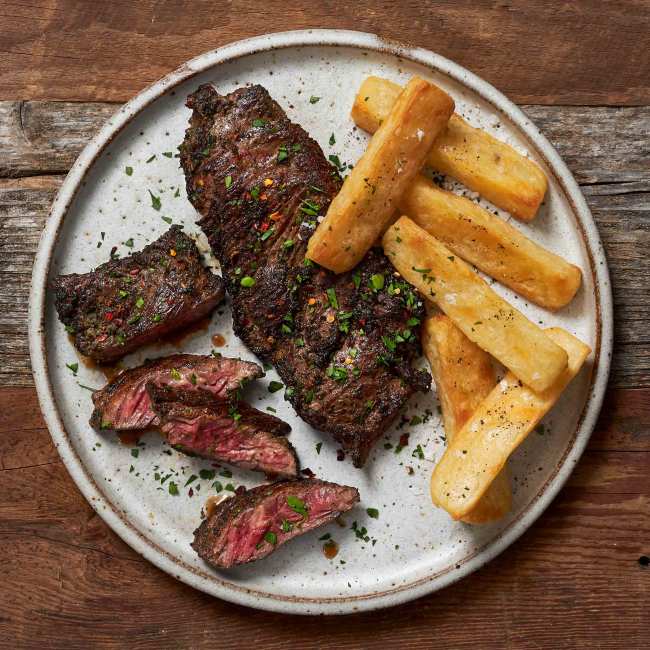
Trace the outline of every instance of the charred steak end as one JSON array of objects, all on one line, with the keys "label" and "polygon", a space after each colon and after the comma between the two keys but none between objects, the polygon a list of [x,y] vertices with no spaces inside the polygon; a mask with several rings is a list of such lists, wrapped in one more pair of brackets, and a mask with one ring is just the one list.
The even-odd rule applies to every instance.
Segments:
[{"label": "charred steak end", "polygon": [[75,345],[81,353],[101,363],[112,362],[142,346],[205,317],[221,302],[225,293],[222,279],[203,266],[200,254],[193,240],[183,232],[180,226],[173,226],[163,236],[142,250],[122,259],[112,260],[85,274],[61,275],[53,283],[56,308],[60,319],[74,338]]}]

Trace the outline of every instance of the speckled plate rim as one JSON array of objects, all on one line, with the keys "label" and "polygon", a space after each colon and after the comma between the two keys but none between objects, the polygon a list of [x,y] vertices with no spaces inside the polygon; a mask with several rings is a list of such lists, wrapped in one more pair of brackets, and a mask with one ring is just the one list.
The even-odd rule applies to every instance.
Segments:
[{"label": "speckled plate rim", "polygon": [[[557,152],[520,109],[492,86],[464,68],[441,56],[426,50],[361,32],[339,30],[315,29],[275,33],[236,42],[198,56],[147,88],[117,111],[82,152],[72,167],[55,200],[41,238],[33,269],[29,305],[29,343],[32,368],[41,409],[58,452],[70,474],[86,499],[108,525],[132,548],[162,570],[195,588],[234,603],[272,611],[302,614],[337,614],[376,609],[396,605],[438,590],[473,572],[502,552],[529,528],[551,502],[563,486],[586,446],[599,414],[608,379],[613,337],[612,297],[606,258],[595,223],[575,180]],[[105,148],[133,118],[166,92],[195,75],[226,62],[261,52],[301,46],[340,46],[380,52],[417,63],[448,76],[477,94],[515,124],[530,146],[544,160],[571,207],[587,252],[596,295],[596,341],[588,397],[564,456],[549,479],[516,518],[495,538],[457,565],[392,589],[362,595],[332,598],[308,598],[288,594],[279,596],[234,585],[219,578],[216,574],[191,567],[163,550],[130,524],[127,512],[120,511],[107,498],[79,458],[64,427],[54,396],[48,372],[44,318],[46,286],[51,259],[66,212],[88,171]]]}]

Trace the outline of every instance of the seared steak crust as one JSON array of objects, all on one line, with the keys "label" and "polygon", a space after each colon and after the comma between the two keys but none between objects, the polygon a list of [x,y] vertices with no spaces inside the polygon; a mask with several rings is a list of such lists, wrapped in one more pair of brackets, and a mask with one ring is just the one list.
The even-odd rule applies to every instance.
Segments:
[{"label": "seared steak crust", "polygon": [[85,274],[61,275],[53,283],[56,307],[60,319],[74,336],[75,345],[82,354],[102,363],[114,361],[144,345],[182,328],[208,315],[224,297],[225,291],[222,279],[203,267],[199,252],[193,240],[184,233],[179,226],[173,226],[163,236],[142,250],[122,259],[112,260]]},{"label": "seared steak crust", "polygon": [[332,433],[360,467],[374,442],[390,424],[414,390],[428,390],[430,374],[412,369],[412,362],[419,353],[419,323],[423,315],[422,303],[412,287],[398,278],[381,250],[372,250],[353,272],[336,275],[304,259],[308,240],[341,184],[339,173],[326,160],[320,148],[301,127],[290,122],[280,107],[261,86],[244,87],[224,97],[209,86],[203,85],[187,99],[193,114],[180,153],[186,177],[188,196],[203,217],[200,223],[221,265],[233,303],[234,331],[256,355],[275,366],[288,388],[286,395],[301,417],[318,429]]},{"label": "seared steak crust", "polygon": [[260,559],[270,554],[280,545],[299,535],[329,522],[350,509],[359,501],[359,494],[356,488],[314,479],[295,479],[256,487],[221,502],[195,531],[192,546],[201,558],[218,568],[226,568]]},{"label": "seared steak crust", "polygon": [[178,390],[191,391],[205,391],[217,398],[227,400],[234,396],[247,382],[264,375],[262,368],[255,363],[232,358],[185,354],[178,354],[151,360],[140,366],[123,371],[102,389],[93,393],[94,410],[89,423],[95,428],[119,430],[140,430],[158,424],[146,387],[152,383],[159,386],[170,386]]},{"label": "seared steak crust", "polygon": [[158,417],[158,426],[169,442],[174,448],[186,454],[232,464],[247,469],[264,472],[268,475],[280,477],[296,477],[298,470],[298,460],[294,449],[286,437],[291,430],[289,425],[275,416],[260,411],[241,401],[231,402],[217,399],[205,391],[187,391],[149,383],[146,388],[154,411]]}]

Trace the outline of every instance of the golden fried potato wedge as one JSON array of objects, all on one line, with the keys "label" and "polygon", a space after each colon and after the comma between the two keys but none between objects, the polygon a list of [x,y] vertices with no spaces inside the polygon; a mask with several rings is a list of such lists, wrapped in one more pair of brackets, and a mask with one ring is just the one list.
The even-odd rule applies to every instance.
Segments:
[{"label": "golden fried potato wedge", "polygon": [[[441,405],[444,425],[448,444],[452,439],[496,385],[496,377],[489,355],[466,337],[445,314],[437,314],[427,317],[422,328],[422,346],[431,368]],[[475,524],[487,523],[501,518],[511,509],[512,497],[507,468],[504,467],[472,510],[462,517],[463,522]]]},{"label": "golden fried potato wedge", "polygon": [[440,240],[456,254],[534,303],[556,311],[570,302],[581,284],[581,273],[579,268],[540,246],[502,219],[468,199],[443,190],[422,175],[418,175],[403,195],[399,205],[400,210],[426,231]]},{"label": "golden fried potato wedge", "polygon": [[455,519],[462,519],[475,508],[487,491],[495,477],[500,473],[508,458],[555,403],[568,383],[577,375],[591,351],[589,347],[567,332],[559,328],[546,329],[546,334],[565,350],[568,355],[568,366],[555,383],[544,392],[537,393],[521,383],[512,373],[508,373],[481,404],[449,444],[441,459],[434,469],[431,481],[431,495],[433,502],[443,508]]},{"label": "golden fried potato wedge", "polygon": [[325,217],[309,240],[307,257],[332,271],[339,273],[353,269],[372,246],[394,214],[399,199],[421,167],[435,139],[444,128],[454,109],[454,102],[445,92],[420,78],[414,77],[399,96],[383,123],[372,138],[366,151],[356,164],[331,204]]},{"label": "golden fried potato wedge", "polygon": [[[454,178],[522,221],[530,221],[535,217],[547,190],[547,179],[540,167],[508,145],[498,140],[482,130],[471,126],[456,113],[450,119],[447,127],[435,142],[427,158],[427,165],[440,172]],[[401,90],[401,86],[388,80],[377,77],[368,77],[361,86],[354,103],[351,114],[357,126],[371,133],[376,131],[388,115]]]},{"label": "golden fried potato wedge", "polygon": [[536,325],[491,289],[469,265],[407,217],[403,216],[386,231],[383,240],[384,252],[403,277],[417,288],[424,297],[438,305],[464,333],[467,337],[497,359],[526,384],[538,391],[547,390],[567,366],[567,354]]}]

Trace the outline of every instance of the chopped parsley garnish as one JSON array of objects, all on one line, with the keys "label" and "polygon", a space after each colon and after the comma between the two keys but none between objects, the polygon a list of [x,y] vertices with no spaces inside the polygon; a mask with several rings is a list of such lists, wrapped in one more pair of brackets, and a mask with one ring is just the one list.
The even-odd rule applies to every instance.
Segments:
[{"label": "chopped parsley garnish", "polygon": [[271,531],[267,531],[264,536],[264,540],[273,545],[277,545],[277,535]]},{"label": "chopped parsley garnish", "polygon": [[232,473],[229,469],[225,469],[220,472],[220,476],[224,477],[225,478],[232,478]]},{"label": "chopped parsley garnish", "polygon": [[171,378],[176,381],[180,381],[182,378],[181,374],[176,368],[172,368],[170,372]]},{"label": "chopped parsley garnish", "polygon": [[165,151],[167,152],[163,152],[163,156],[170,158],[174,157],[173,156],[173,153],[170,151]]},{"label": "chopped parsley garnish", "polygon": [[329,145],[332,146],[336,143],[336,141],[334,133],[333,132],[330,136],[329,141]]},{"label": "chopped parsley garnish", "polygon": [[265,241],[273,235],[275,231],[275,227],[271,227],[263,233],[260,237],[261,241]]},{"label": "chopped parsley garnish", "polygon": [[232,177],[231,175],[227,175],[224,180],[225,188],[228,189],[232,186]]},{"label": "chopped parsley garnish", "polygon": [[225,490],[233,492],[235,492],[235,489],[232,483],[228,483],[225,487]]},{"label": "chopped parsley garnish", "polygon": [[252,197],[255,201],[259,200],[260,190],[259,186],[255,186],[250,189],[251,198]]},{"label": "chopped parsley garnish", "polygon": [[255,284],[255,279],[249,276],[244,276],[240,281],[241,286],[248,288],[254,286]]},{"label": "chopped parsley garnish", "polygon": [[179,492],[178,487],[176,483],[172,481],[171,480],[168,486],[168,490],[169,494],[175,496],[179,495]]},{"label": "chopped parsley garnish", "polygon": [[408,319],[407,323],[406,323],[408,327],[413,327],[419,324],[420,323],[420,319],[416,317],[412,317]]},{"label": "chopped parsley garnish", "polygon": [[135,458],[138,458],[139,454],[139,449],[137,448],[132,448],[130,454],[131,452],[131,456]]},{"label": "chopped parsley garnish", "polygon": [[317,103],[320,99],[320,97],[318,96],[314,96],[312,95],[309,100],[310,104],[314,104]]},{"label": "chopped parsley garnish", "polygon": [[159,314],[154,314],[153,318],[153,322],[159,322],[162,320],[162,316]]},{"label": "chopped parsley garnish", "polygon": [[336,381],[346,381],[348,378],[348,374],[346,369],[341,367],[333,366],[333,365],[328,367],[326,371],[326,375]]},{"label": "chopped parsley garnish", "polygon": [[412,269],[413,270],[416,272],[424,274],[426,274],[430,273],[432,269],[430,268],[425,268],[419,269],[413,266]]},{"label": "chopped parsley garnish", "polygon": [[330,288],[326,291],[327,294],[329,303],[332,308],[337,309],[338,309],[339,306],[335,290],[336,289]]},{"label": "chopped parsley garnish", "polygon": [[186,487],[199,478],[197,477],[199,476],[192,474],[188,479],[185,484],[185,488]]},{"label": "chopped parsley garnish", "polygon": [[317,454],[320,454],[322,446],[322,442],[317,442],[315,448],[316,446],[316,450]]},{"label": "chopped parsley garnish", "polygon": [[151,206],[154,210],[159,211],[161,208],[161,200],[159,196],[154,195],[151,191],[152,190],[148,190],[149,193],[151,198]]},{"label": "chopped parsley garnish", "polygon": [[255,118],[252,123],[254,127],[259,128],[266,126],[267,122],[268,121],[260,118]]},{"label": "chopped parsley garnish", "polygon": [[418,444],[415,449],[412,453],[412,457],[416,457],[420,459],[420,460],[424,460],[424,453],[420,444]]},{"label": "chopped parsley garnish", "polygon": [[291,239],[287,239],[283,244],[283,248],[288,249],[294,246],[295,241]]},{"label": "chopped parsley garnish", "polygon": [[133,238],[128,238],[124,243],[124,245],[130,248],[133,248],[134,244]]},{"label": "chopped parsley garnish", "polygon": [[203,480],[212,480],[215,476],[216,473],[215,470],[207,469],[201,469],[199,473],[200,478]]},{"label": "chopped parsley garnish", "polygon": [[125,172],[127,176],[132,176],[133,172],[133,168],[129,166],[126,166],[125,168]]},{"label": "chopped parsley garnish", "polygon": [[297,513],[305,517],[307,516],[307,507],[305,503],[299,498],[293,495],[287,495],[287,503],[292,510]]},{"label": "chopped parsley garnish", "polygon": [[353,274],[353,281],[356,289],[357,288],[358,289],[360,285],[361,279],[359,272],[355,271]]},{"label": "chopped parsley garnish", "polygon": [[373,274],[370,279],[370,283],[373,289],[378,291],[383,289],[385,283],[385,279],[383,274]]},{"label": "chopped parsley garnish", "polygon": [[379,513],[378,509],[374,508],[367,508],[366,513],[367,511],[368,516],[375,519],[378,519],[379,515]]},{"label": "chopped parsley garnish", "polygon": [[269,383],[268,387],[268,391],[272,393],[274,393],[284,388],[284,384],[280,382],[274,380]]},{"label": "chopped parsley garnish", "polygon": [[288,152],[286,145],[283,145],[279,147],[279,148],[277,156],[277,163],[281,163],[287,160],[289,155]]},{"label": "chopped parsley garnish", "polygon": [[151,157],[146,160],[146,163],[149,163],[153,161],[156,157],[156,156],[154,153]]},{"label": "chopped parsley garnish", "polygon": [[290,532],[293,528],[293,524],[284,518],[282,521],[281,528],[282,532]]},{"label": "chopped parsley garnish", "polygon": [[144,300],[142,297],[138,297],[136,300],[135,305],[138,308],[142,308],[144,305]]},{"label": "chopped parsley garnish", "polygon": [[336,166],[338,170],[340,170],[345,169],[345,165],[341,163],[339,156],[335,154],[332,154],[328,156],[329,161]]},{"label": "chopped parsley garnish", "polygon": [[217,480],[210,486],[217,492],[219,492],[223,491],[223,486],[221,482]]},{"label": "chopped parsley garnish", "polygon": [[75,363],[67,364],[66,365],[67,368],[70,369],[76,376],[78,369],[79,365],[76,361]]},{"label": "chopped parsley garnish", "polygon": [[172,222],[172,218],[165,216],[161,216],[162,220],[169,224],[173,223]]}]

